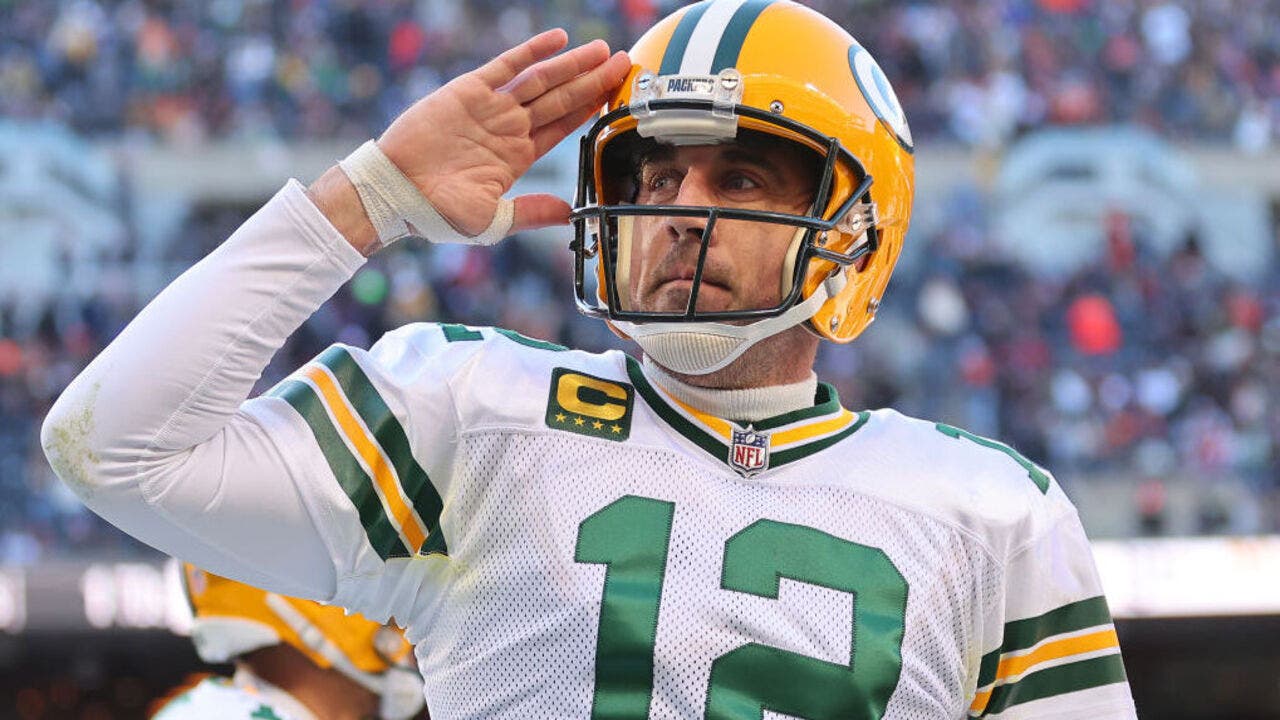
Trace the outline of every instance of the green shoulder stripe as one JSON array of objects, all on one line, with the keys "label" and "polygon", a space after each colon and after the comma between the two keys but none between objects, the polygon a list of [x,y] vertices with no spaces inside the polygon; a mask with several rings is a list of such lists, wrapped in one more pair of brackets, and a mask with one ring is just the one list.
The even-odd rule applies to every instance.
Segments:
[{"label": "green shoulder stripe", "polygon": [[1097,596],[1062,606],[1038,616],[1012,621],[1005,624],[1002,643],[1000,647],[984,655],[981,661],[977,683],[978,688],[985,687],[995,680],[1002,654],[1028,649],[1045,639],[1057,635],[1107,624],[1112,622],[1104,596]]},{"label": "green shoulder stripe", "polygon": [[1126,681],[1126,675],[1120,654],[1117,653],[1052,667],[1027,675],[1017,682],[999,686],[993,692],[983,715],[997,714],[1011,706],[1035,700]]},{"label": "green shoulder stripe", "polygon": [[1056,635],[1106,624],[1112,622],[1104,595],[1064,605],[1039,616],[1009,622],[1005,625],[1002,646],[983,656],[980,665],[977,687],[981,688],[990,684],[996,677],[1001,655],[1032,647],[1046,638]]},{"label": "green shoulder stripe", "polygon": [[327,463],[345,493],[354,505],[371,545],[383,560],[395,557],[409,557],[410,553],[387,516],[375,491],[371,479],[351,453],[327,414],[319,397],[310,385],[300,380],[289,380],[272,389],[267,395],[281,398],[290,404],[307,423]]},{"label": "green shoulder stripe", "polygon": [[998,648],[983,656],[980,665],[976,687],[980,689],[988,686],[994,681],[998,673],[998,668],[1002,650]]},{"label": "green shoulder stripe", "polygon": [[332,346],[317,357],[317,361],[330,369],[347,397],[392,463],[403,489],[432,536],[438,535],[439,518],[443,507],[442,500],[426,473],[411,453],[409,441],[403,427],[351,355],[339,346]]},{"label": "green shoulder stripe", "polygon": [[1039,616],[1010,622],[1005,625],[1001,652],[1007,653],[1030,648],[1045,638],[1060,634],[1111,623],[1112,621],[1105,597],[1101,595],[1065,605]]}]

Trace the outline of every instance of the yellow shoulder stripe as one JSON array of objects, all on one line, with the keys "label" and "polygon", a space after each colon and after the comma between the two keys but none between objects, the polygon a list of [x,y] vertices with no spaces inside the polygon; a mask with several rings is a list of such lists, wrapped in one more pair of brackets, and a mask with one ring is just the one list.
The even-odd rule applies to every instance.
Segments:
[{"label": "yellow shoulder stripe", "polygon": [[1119,647],[1118,638],[1113,626],[1086,634],[1046,641],[1023,653],[1002,658],[999,663],[996,678],[987,688],[977,693],[970,707],[970,714],[981,714],[985,709],[995,688],[1016,681],[1010,678],[1018,678],[1034,667],[1043,663],[1102,650]]},{"label": "yellow shoulder stripe", "polygon": [[317,365],[310,365],[302,372],[320,392],[322,400],[333,416],[340,430],[370,470],[379,496],[389,517],[400,532],[411,551],[416,552],[426,541],[427,531],[423,522],[404,494],[389,458],[356,418],[336,382],[324,367]]}]

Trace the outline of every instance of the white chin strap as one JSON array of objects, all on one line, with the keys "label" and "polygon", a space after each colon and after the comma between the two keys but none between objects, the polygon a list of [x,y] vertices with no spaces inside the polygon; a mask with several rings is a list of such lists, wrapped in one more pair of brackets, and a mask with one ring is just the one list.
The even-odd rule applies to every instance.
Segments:
[{"label": "white chin strap", "polygon": [[712,322],[649,322],[640,324],[622,321],[612,321],[617,328],[632,338],[653,361],[668,370],[687,375],[704,375],[723,369],[760,341],[808,320],[821,308],[828,298],[838,293],[846,283],[844,273],[838,272],[816,289],[810,297],[780,315],[744,325],[734,325]]},{"label": "white chin strap", "polygon": [[266,600],[268,605],[310,648],[324,657],[338,670],[380,698],[380,719],[385,720],[405,720],[417,714],[426,705],[423,684],[418,674],[411,668],[393,664],[385,671],[379,674],[365,672],[356,667],[345,655],[334,642],[282,597],[274,593],[267,593]]}]

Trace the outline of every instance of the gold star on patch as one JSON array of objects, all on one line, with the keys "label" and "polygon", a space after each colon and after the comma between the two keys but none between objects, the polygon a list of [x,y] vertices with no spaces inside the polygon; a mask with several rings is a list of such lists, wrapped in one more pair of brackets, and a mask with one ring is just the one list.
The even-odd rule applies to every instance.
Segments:
[{"label": "gold star on patch", "polygon": [[566,418],[566,415],[562,413],[555,414],[555,418],[557,422],[565,422]]},{"label": "gold star on patch", "polygon": [[611,428],[612,432],[616,434],[621,432],[622,429],[621,426],[615,424],[611,426]]},{"label": "gold star on patch", "polygon": [[576,426],[582,426],[586,423],[585,422],[584,418],[579,417],[575,417],[574,422]]},{"label": "gold star on patch", "polygon": [[592,425],[594,429],[598,430],[602,429],[603,425],[603,423],[599,421],[593,421]]}]

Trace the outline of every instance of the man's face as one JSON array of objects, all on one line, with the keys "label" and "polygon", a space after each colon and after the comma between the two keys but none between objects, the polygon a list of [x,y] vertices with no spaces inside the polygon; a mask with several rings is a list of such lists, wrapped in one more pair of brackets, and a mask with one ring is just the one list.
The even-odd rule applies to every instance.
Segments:
[{"label": "man's face", "polygon": [[[812,203],[816,177],[813,158],[776,143],[728,144],[701,146],[658,146],[638,160],[636,176],[636,204],[653,205],[717,206],[798,214],[807,213]],[[797,230],[794,226],[748,221],[718,219],[712,230],[696,310],[707,312],[772,308],[781,302],[781,276],[787,251]],[[640,216],[635,219],[628,290],[633,309],[650,312],[685,312],[707,218],[699,217]]]}]

